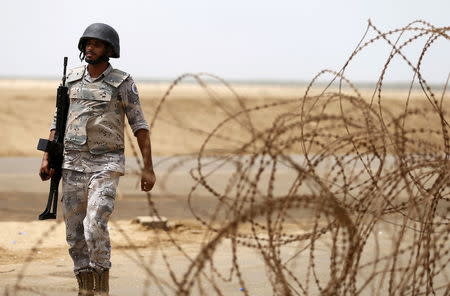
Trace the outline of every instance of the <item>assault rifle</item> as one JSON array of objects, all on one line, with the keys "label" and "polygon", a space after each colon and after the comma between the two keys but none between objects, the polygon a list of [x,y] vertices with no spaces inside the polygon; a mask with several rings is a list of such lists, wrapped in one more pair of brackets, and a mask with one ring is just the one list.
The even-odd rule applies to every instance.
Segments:
[{"label": "assault rifle", "polygon": [[69,105],[68,88],[66,85],[66,71],[68,58],[64,56],[64,66],[62,84],[57,88],[56,109],[56,128],[54,138],[53,140],[39,139],[37,149],[48,153],[49,169],[54,169],[54,173],[51,178],[49,194],[47,204],[44,212],[39,215],[39,220],[56,219],[57,206],[58,200],[58,189],[62,174],[63,152],[63,147],[68,111]]}]

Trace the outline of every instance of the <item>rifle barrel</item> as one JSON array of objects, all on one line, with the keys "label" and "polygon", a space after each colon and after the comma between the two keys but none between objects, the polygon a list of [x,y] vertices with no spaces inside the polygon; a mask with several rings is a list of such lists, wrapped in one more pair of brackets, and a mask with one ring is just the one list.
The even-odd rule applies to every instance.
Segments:
[{"label": "rifle barrel", "polygon": [[66,71],[67,67],[68,57],[64,57],[64,63],[63,72],[62,85],[65,86],[66,78]]}]

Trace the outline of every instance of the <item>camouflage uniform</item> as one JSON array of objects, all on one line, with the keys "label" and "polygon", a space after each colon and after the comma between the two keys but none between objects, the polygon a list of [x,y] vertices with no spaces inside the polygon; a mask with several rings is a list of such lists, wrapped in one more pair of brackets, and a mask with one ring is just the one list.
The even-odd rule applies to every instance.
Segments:
[{"label": "camouflage uniform", "polygon": [[[98,78],[91,78],[85,66],[73,69],[68,75],[67,80],[69,88],[70,105],[64,142],[63,183],[63,213],[66,225],[66,239],[69,245],[69,252],[74,262],[74,272],[78,273],[92,268],[100,272],[111,267],[110,258],[111,248],[107,223],[114,208],[114,201],[120,176],[124,174],[125,168],[124,145],[124,120],[125,114],[132,129],[133,133],[140,129],[150,129],[144,118],[135,84],[130,76],[124,72],[114,69],[110,66]],[[55,117],[51,129],[55,129]]]}]

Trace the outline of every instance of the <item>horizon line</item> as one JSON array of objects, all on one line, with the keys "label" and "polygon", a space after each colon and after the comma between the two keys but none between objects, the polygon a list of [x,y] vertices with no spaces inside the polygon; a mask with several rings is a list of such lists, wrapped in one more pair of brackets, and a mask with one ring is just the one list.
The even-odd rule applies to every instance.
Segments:
[{"label": "horizon line", "polygon": [[[294,79],[279,79],[275,78],[271,79],[267,78],[234,78],[226,79],[221,77],[225,81],[232,84],[268,85],[297,86],[307,86],[312,80]],[[0,80],[24,80],[47,81],[58,81],[62,78],[54,76],[44,76],[22,75],[24,76],[12,75],[9,76],[0,74]],[[176,80],[179,76],[174,78],[156,77],[146,77],[132,76],[137,82],[146,83],[170,83]],[[397,81],[383,81],[383,87],[404,88],[409,88],[411,85],[411,81],[401,80]],[[375,87],[378,81],[372,81],[362,80],[360,81],[352,81],[350,82],[356,86],[363,87]],[[220,84],[221,82],[216,79],[205,77],[203,80],[213,84]],[[435,87],[444,87],[445,83],[440,83],[428,82],[427,85]],[[316,85],[327,85],[332,79],[328,79],[327,81],[319,80],[314,83]],[[180,83],[185,83],[190,84],[195,82],[195,80],[191,78],[187,78]],[[412,88],[420,88],[417,82],[415,82]],[[338,83],[340,79],[336,79],[332,84]],[[344,81],[343,85],[348,85]]]}]

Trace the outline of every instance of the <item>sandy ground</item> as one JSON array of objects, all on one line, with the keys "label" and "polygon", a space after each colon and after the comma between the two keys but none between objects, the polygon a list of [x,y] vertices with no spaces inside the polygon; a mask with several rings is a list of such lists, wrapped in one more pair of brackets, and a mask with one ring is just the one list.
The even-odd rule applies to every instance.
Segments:
[{"label": "sandy ground", "polygon": [[[171,228],[168,232],[151,230],[133,222],[134,217],[151,214],[146,195],[136,189],[136,177],[131,174],[121,178],[115,211],[109,226],[112,242],[111,295],[177,295],[171,272],[179,282],[190,269],[192,260],[205,254],[202,250],[209,241],[213,240],[217,233],[210,231],[195,219],[193,213],[206,220],[218,201],[205,191],[199,191],[193,197],[190,205],[185,194],[195,184],[188,176],[188,169],[184,168],[171,175],[165,187],[159,182],[150,196],[159,214],[169,218]],[[56,221],[36,221],[37,216],[43,209],[47,196],[48,184],[40,181],[35,171],[40,158],[0,158],[0,289],[0,295],[76,295],[76,284],[72,271],[72,263],[67,251],[64,226],[60,212]],[[238,244],[234,259],[230,239],[225,238],[220,241],[212,256],[214,265],[205,267],[201,283],[206,295],[216,295],[210,280],[220,274],[226,279],[237,261],[248,295],[273,295],[266,264],[261,249]],[[375,237],[368,239],[361,263],[392,254],[394,238],[397,234],[398,229],[391,224],[377,228]],[[306,276],[305,266],[310,264],[308,251],[299,257],[298,252],[309,247],[309,239],[287,244],[279,249],[281,259],[285,261],[295,258],[288,267],[301,279]],[[325,236],[316,241],[314,257],[316,275],[324,286],[330,277],[331,237]],[[309,209],[301,209],[289,214],[297,221],[283,223],[283,233],[291,235],[301,235],[312,230]],[[216,278],[215,283],[223,295],[243,295],[242,285],[234,275],[233,280],[220,280]],[[221,186],[230,175],[226,168],[209,181],[214,186]],[[367,288],[359,295],[386,295],[385,287],[375,293],[376,287]],[[280,178],[279,191],[290,186],[289,171]],[[434,279],[436,286],[446,285],[447,273],[441,272]],[[308,295],[321,295],[315,285],[311,285]],[[163,176],[168,167],[161,165],[156,172],[158,176]],[[196,282],[190,295],[202,295]],[[250,234],[250,229],[244,226],[239,229],[240,234]],[[412,242],[414,236],[405,236],[403,243],[407,245]],[[358,277],[359,283],[365,279],[365,272],[359,272]],[[132,170],[136,164],[129,160],[128,170]],[[258,233],[263,239],[268,234],[259,229]],[[408,261],[399,257],[397,264]],[[436,295],[444,295],[442,289],[437,291]],[[380,263],[377,269],[384,270],[384,265]],[[445,266],[445,262],[440,262],[437,266]],[[367,272],[373,272],[370,264]],[[156,161],[162,160],[156,156]]]},{"label": "sandy ground", "polygon": [[[208,196],[196,195],[190,209],[182,192],[193,184],[187,181],[187,172],[172,177],[173,184],[170,193],[157,186],[151,198],[155,203],[159,213],[169,218],[170,231],[154,231],[133,222],[134,217],[149,214],[149,207],[145,195],[134,188],[136,178],[124,177],[121,181],[120,188],[121,194],[117,197],[116,208],[109,227],[111,235],[113,252],[112,257],[113,267],[111,271],[111,295],[175,295],[174,286],[169,271],[173,271],[179,280],[187,271],[191,261],[200,254],[203,247],[215,234],[205,228],[193,217],[191,209],[204,218],[217,203]],[[28,171],[22,167],[32,167],[39,162],[39,158],[0,159],[3,168],[14,163],[23,169],[16,171],[16,178],[28,180],[28,187],[20,187],[14,183],[2,184],[0,195],[0,231],[2,239],[0,243],[0,295],[76,295],[76,284],[72,271],[72,263],[67,251],[64,225],[60,217],[55,221],[37,221],[36,217],[42,211],[46,198],[46,187],[32,171]],[[269,295],[271,290],[264,271],[264,261],[256,249],[239,246],[239,261],[247,283],[246,287],[252,294]],[[215,252],[214,261],[219,271],[225,275],[231,271],[232,263],[230,241],[226,238]],[[223,295],[235,295],[243,287],[235,280],[218,283]],[[305,229],[299,224],[285,225],[290,233],[295,235],[304,233]],[[296,247],[289,246],[286,256],[295,253]],[[212,286],[205,279],[204,289],[211,292]],[[5,177],[5,170],[1,170],[0,177]],[[191,295],[200,295],[196,289]],[[33,164],[24,166],[27,162]]]},{"label": "sandy ground", "polygon": [[[187,194],[194,184],[189,175],[189,167],[184,167],[165,177],[172,164],[164,156],[196,154],[209,132],[218,124],[230,115],[242,109],[236,97],[226,88],[215,85],[205,90],[194,84],[185,84],[176,87],[168,98],[154,124],[152,132],[153,149],[157,166],[158,183],[151,195],[151,199],[161,215],[168,217],[174,227],[169,232],[149,230],[131,222],[137,216],[150,214],[147,197],[137,189],[138,179],[132,172],[138,167],[131,156],[132,150],[129,142],[126,149],[128,157],[127,175],[121,179],[115,210],[110,227],[113,249],[113,268],[111,272],[111,295],[175,295],[173,279],[169,271],[173,271],[178,281],[187,271],[192,258],[200,255],[205,243],[215,236],[194,218],[193,212],[205,218],[218,202],[205,190],[197,191],[190,205],[187,200]],[[42,211],[47,198],[48,184],[40,181],[37,175],[41,153],[35,150],[38,137],[47,137],[50,118],[54,110],[54,96],[58,81],[26,81],[4,80],[0,82],[0,136],[2,143],[0,147],[0,289],[0,295],[75,295],[75,283],[64,237],[64,227],[60,217],[55,221],[36,221],[37,215]],[[247,86],[239,85],[234,88],[248,107],[283,101],[291,102],[255,115],[251,118],[253,125],[262,129],[270,127],[277,116],[298,107],[298,98],[303,96],[305,89],[301,87],[259,86]],[[265,263],[259,250],[240,245],[238,258],[249,295],[272,295],[272,287],[268,284]],[[209,148],[232,149],[251,137],[244,120],[228,125],[221,138],[215,140]],[[139,85],[142,103],[147,117],[150,122],[155,118],[156,107],[169,85],[165,83]],[[224,239],[214,254],[214,266],[208,266],[206,276],[212,275],[211,268],[215,268],[226,278],[232,266],[230,239]],[[322,264],[318,270],[320,278],[325,281],[329,278],[329,245],[326,239],[317,246],[316,261]],[[407,95],[404,91],[392,90],[383,92],[386,105],[392,112],[402,112]],[[379,236],[377,241],[369,240],[368,255],[376,247],[379,252],[388,254],[391,249],[391,234],[387,233]],[[241,285],[235,277],[230,281],[217,281],[223,295],[242,295]],[[304,220],[292,225],[286,225],[286,232],[297,235],[310,230],[307,212],[296,212]],[[225,187],[230,174],[226,167],[211,179],[213,187]],[[301,243],[288,245],[283,248],[282,258],[287,259],[305,246]],[[425,126],[435,129],[439,128],[439,121],[432,118],[415,121],[417,127]],[[411,104],[418,108],[428,105],[427,100],[417,92],[413,92]],[[307,256],[296,261],[291,270],[300,273],[309,262]],[[293,179],[287,170],[278,180],[283,180],[278,184],[280,192]],[[205,291],[213,291],[212,285],[205,280]],[[310,291],[310,295],[318,295],[320,291]],[[369,99],[372,93],[366,90],[365,94]],[[313,89],[313,93],[318,94],[321,89]],[[191,295],[200,295],[197,289]],[[439,282],[446,278],[435,278]],[[363,295],[374,295],[369,292]]]},{"label": "sandy ground", "polygon": [[[111,276],[111,295],[164,295],[163,291],[169,295],[175,295],[174,286],[168,272],[172,269],[179,280],[187,270],[191,260],[195,258],[206,240],[205,229],[186,221],[181,221],[178,228],[169,232],[174,241],[170,240],[166,233],[150,231],[139,225],[122,220],[111,223],[110,228],[113,250]],[[1,222],[4,243],[1,244],[2,256],[0,263],[1,283],[8,295],[76,295],[76,286],[71,268],[71,264],[63,240],[64,228],[62,223],[36,221],[27,223],[21,222]],[[239,247],[239,260],[248,291],[253,295],[269,295],[271,289],[268,285],[261,256],[255,248]],[[214,260],[217,270],[226,275],[232,267],[231,252],[228,239],[224,241],[215,252]],[[235,280],[217,284],[224,295],[240,295],[242,286]],[[286,248],[286,256],[294,254],[297,247],[292,245]],[[211,285],[205,281],[203,290],[212,292]],[[326,250],[317,252],[319,256],[323,255],[326,261]],[[175,247],[174,240],[182,251]],[[298,229],[293,233],[302,233]],[[200,295],[194,290],[193,295]],[[163,258],[167,259],[168,267]],[[44,242],[39,239],[45,237]]]},{"label": "sandy ground", "polygon": [[[214,235],[195,219],[192,211],[204,219],[208,219],[208,213],[217,205],[217,201],[203,191],[199,191],[193,198],[191,204],[187,202],[186,194],[194,183],[188,176],[187,167],[171,175],[164,183],[159,181],[150,196],[159,214],[169,218],[170,232],[150,230],[133,222],[134,218],[151,214],[146,195],[136,188],[137,177],[129,173],[121,179],[115,208],[110,225],[113,252],[112,261],[114,265],[111,276],[111,295],[165,295],[159,290],[158,285],[169,295],[175,295],[174,286],[169,275],[169,269],[175,272],[179,278],[186,272],[191,260],[197,256],[206,242]],[[76,284],[72,271],[72,267],[65,240],[65,232],[60,210],[56,221],[37,221],[37,215],[43,210],[47,197],[49,183],[40,181],[35,169],[40,163],[40,157],[0,158],[0,245],[0,295],[76,295]],[[248,278],[248,287],[252,292],[266,294],[271,289],[266,283],[263,260],[255,249],[240,247],[239,258]],[[225,240],[216,253],[216,263],[224,274],[230,271],[231,264],[229,240]],[[232,295],[240,292],[240,283],[235,280],[219,284],[224,295]],[[227,169],[210,181],[215,186],[219,186],[228,175]],[[304,229],[297,224],[290,226],[289,231],[294,234],[304,233]],[[157,176],[163,176],[169,165],[164,163],[156,168]],[[130,172],[136,167],[136,163],[129,159],[127,168]],[[163,262],[164,256],[169,260],[170,268]],[[156,163],[164,158],[155,157]],[[191,295],[199,295],[195,292]]]}]

